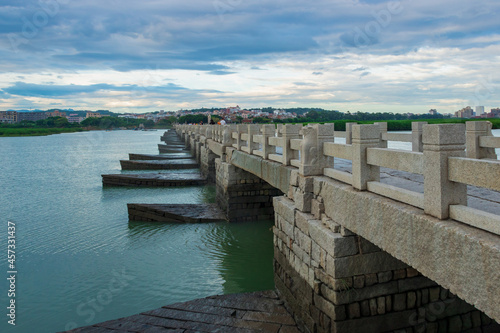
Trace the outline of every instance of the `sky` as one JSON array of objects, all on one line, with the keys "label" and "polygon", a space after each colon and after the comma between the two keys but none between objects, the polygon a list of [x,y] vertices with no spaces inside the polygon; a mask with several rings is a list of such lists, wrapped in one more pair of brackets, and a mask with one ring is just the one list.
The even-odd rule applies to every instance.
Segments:
[{"label": "sky", "polygon": [[432,108],[444,114],[469,106],[484,105],[486,110],[500,105],[500,0],[406,0],[398,1],[318,0],[314,1],[288,0],[265,1],[221,0],[80,0],[2,0],[0,7],[0,110],[70,108],[81,110],[104,109],[120,113],[230,106],[251,107],[318,107],[331,110],[372,112],[425,113]]}]

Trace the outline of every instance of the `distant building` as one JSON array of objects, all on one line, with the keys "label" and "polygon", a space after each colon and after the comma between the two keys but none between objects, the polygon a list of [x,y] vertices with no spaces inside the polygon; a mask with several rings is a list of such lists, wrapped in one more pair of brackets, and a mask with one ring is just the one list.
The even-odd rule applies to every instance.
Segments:
[{"label": "distant building", "polygon": [[489,117],[493,118],[500,117],[500,108],[492,108],[490,114],[488,114],[488,118]]},{"label": "distant building", "polygon": [[90,117],[97,118],[101,118],[103,114],[96,112],[87,111],[85,119],[86,118],[92,118]]},{"label": "distant building", "polygon": [[475,115],[479,117],[483,115],[484,113],[484,106],[476,106],[475,109]]},{"label": "distant building", "polygon": [[66,117],[66,113],[64,112],[59,111],[61,110],[55,110],[51,112],[46,112],[47,117]]},{"label": "distant building", "polygon": [[17,112],[15,111],[0,111],[0,123],[10,123],[8,124],[16,123],[17,121]]},{"label": "distant building", "polygon": [[464,108],[454,113],[457,118],[472,118],[474,113],[471,107],[469,106],[468,106]]},{"label": "distant building", "polygon": [[34,122],[48,118],[46,112],[38,111],[34,112],[17,112],[17,122],[28,121],[32,121]]},{"label": "distant building", "polygon": [[431,115],[437,115],[437,113],[438,113],[436,109],[430,109],[428,113]]},{"label": "distant building", "polygon": [[85,119],[84,117],[81,117],[77,114],[69,114],[71,115],[67,116],[66,117],[68,121],[68,122],[73,123],[79,123]]}]

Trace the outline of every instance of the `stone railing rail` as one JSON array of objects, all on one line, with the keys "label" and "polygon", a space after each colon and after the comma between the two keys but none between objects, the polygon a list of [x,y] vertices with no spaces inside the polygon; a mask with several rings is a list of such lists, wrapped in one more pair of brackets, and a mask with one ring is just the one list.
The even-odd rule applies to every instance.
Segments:
[{"label": "stone railing rail", "polygon": [[[467,206],[467,184],[500,191],[500,164],[493,148],[500,148],[500,138],[491,135],[491,123],[486,121],[472,121],[465,124],[441,124],[431,125],[421,122],[412,122],[412,133],[387,133],[387,123],[377,123],[369,125],[346,124],[346,132],[335,132],[333,124],[317,124],[305,126],[287,124],[276,127],[272,125],[178,125],[177,130],[192,138],[199,137],[202,142],[209,140],[222,144],[223,148],[228,147],[296,168],[301,176],[326,176],[352,185],[355,189],[369,191],[423,209],[425,213],[440,219],[451,218],[484,230],[500,235],[500,216],[472,208]],[[380,167],[424,175],[424,192],[420,193],[380,182]],[[352,173],[334,169],[334,158],[340,158],[352,161]],[[387,149],[387,141],[412,142],[412,151]],[[335,143],[335,137],[345,137],[346,144]]]}]

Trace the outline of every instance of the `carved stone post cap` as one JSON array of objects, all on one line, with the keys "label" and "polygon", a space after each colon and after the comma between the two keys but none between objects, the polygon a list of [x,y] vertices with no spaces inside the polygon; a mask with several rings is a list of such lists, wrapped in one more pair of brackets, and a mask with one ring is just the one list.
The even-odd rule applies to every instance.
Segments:
[{"label": "carved stone post cap", "polygon": [[376,122],[375,125],[378,125],[381,131],[382,132],[386,132],[387,130],[387,122]]},{"label": "carved stone post cap", "polygon": [[281,132],[283,134],[299,134],[300,129],[304,126],[301,124],[287,124],[283,126],[282,125]]},{"label": "carved stone post cap", "polygon": [[492,123],[488,121],[467,121],[466,124],[466,130],[469,131],[486,131],[492,128]]},{"label": "carved stone post cap", "polygon": [[360,140],[368,140],[379,139],[380,137],[380,129],[379,125],[375,124],[364,124],[360,125],[353,125],[352,130],[352,135],[353,139]]},{"label": "carved stone post cap", "polygon": [[260,129],[261,133],[266,134],[274,134],[276,129],[274,125],[272,124],[264,124],[266,125],[262,125]]},{"label": "carved stone post cap", "polygon": [[413,122],[411,123],[412,127],[412,131],[421,131],[423,130],[423,126],[427,124],[427,122]]},{"label": "carved stone post cap", "polygon": [[425,125],[423,129],[423,143],[429,145],[465,145],[465,124],[432,124],[430,125]]}]

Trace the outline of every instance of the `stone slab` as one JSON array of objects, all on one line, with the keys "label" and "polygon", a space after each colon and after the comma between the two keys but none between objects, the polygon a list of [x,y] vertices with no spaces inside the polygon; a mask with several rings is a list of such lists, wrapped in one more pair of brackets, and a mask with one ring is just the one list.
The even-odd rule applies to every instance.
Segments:
[{"label": "stone slab", "polygon": [[192,156],[188,154],[184,153],[174,154],[140,154],[130,153],[129,156],[129,160],[160,160],[164,159],[165,160],[186,159],[192,159]]},{"label": "stone slab", "polygon": [[157,187],[184,186],[190,186],[205,185],[207,182],[206,178],[197,173],[146,173],[142,174],[114,174],[102,175],[103,186],[128,186]]},{"label": "stone slab", "polygon": [[165,144],[158,144],[158,148],[160,153],[176,153],[189,152],[190,150],[185,147],[171,147]]},{"label": "stone slab", "polygon": [[122,170],[160,170],[183,169],[191,169],[199,167],[198,163],[192,159],[181,159],[167,160],[163,159],[161,160],[120,160]]},{"label": "stone slab", "polygon": [[250,293],[214,296],[187,302],[173,304],[139,314],[75,329],[67,332],[76,333],[103,332],[195,332],[246,333],[259,332],[285,333],[300,333],[292,316],[288,313],[283,304],[274,291],[263,291]]},{"label": "stone slab", "polygon": [[132,204],[127,204],[129,216],[129,220],[134,221],[170,222],[191,223],[216,222],[225,220],[225,215],[216,204]]}]

